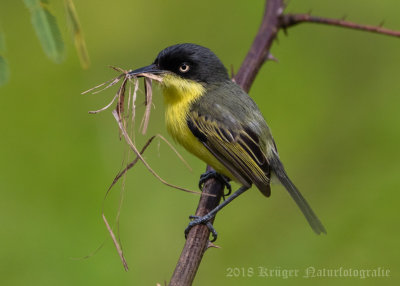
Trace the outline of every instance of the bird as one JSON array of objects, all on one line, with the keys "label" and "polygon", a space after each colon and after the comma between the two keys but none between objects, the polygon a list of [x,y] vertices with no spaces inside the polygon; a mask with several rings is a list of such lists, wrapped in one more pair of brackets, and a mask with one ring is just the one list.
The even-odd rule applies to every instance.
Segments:
[{"label": "bird", "polygon": [[208,227],[213,236],[213,242],[217,237],[217,233],[210,222],[217,212],[254,185],[264,196],[269,197],[271,193],[271,179],[276,177],[293,199],[316,234],[326,233],[325,228],[305,199],[294,184],[289,178],[281,161],[270,129],[260,110],[254,101],[241,87],[231,80],[227,70],[219,58],[208,48],[193,43],[184,43],[170,46],[160,51],[152,64],[129,72],[130,76],[140,75],[146,73],[157,75],[163,79],[160,83],[165,105],[165,117],[166,129],[173,139],[191,153],[211,166],[215,170],[204,173],[200,178],[200,185],[206,180],[211,177],[217,178],[230,189],[230,180],[241,184],[240,188],[203,217],[190,216],[191,221],[185,231],[186,238],[193,226],[203,224]]}]

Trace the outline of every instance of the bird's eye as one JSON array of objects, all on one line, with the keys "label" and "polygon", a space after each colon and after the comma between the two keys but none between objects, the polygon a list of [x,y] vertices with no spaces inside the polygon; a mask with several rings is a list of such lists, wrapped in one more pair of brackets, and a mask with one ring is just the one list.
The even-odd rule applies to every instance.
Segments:
[{"label": "bird's eye", "polygon": [[190,67],[188,64],[184,63],[179,67],[179,71],[183,73],[185,73],[189,71]]}]

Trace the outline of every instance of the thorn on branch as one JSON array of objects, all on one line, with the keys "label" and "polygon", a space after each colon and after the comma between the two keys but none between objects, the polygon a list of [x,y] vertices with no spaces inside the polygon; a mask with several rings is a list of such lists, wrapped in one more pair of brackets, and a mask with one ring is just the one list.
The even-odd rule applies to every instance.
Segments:
[{"label": "thorn on branch", "polygon": [[282,15],[283,15],[284,9],[284,7],[280,7],[277,11],[277,15],[278,17]]},{"label": "thorn on branch", "polygon": [[209,241],[208,240],[207,249],[210,248],[216,248],[220,249],[221,247]]},{"label": "thorn on branch", "polygon": [[267,60],[273,61],[279,63],[279,60],[270,53],[268,53]]},{"label": "thorn on branch", "polygon": [[280,17],[280,26],[282,26],[282,30],[283,30],[285,36],[288,36],[288,34],[286,26],[282,25],[282,19],[284,18]]}]

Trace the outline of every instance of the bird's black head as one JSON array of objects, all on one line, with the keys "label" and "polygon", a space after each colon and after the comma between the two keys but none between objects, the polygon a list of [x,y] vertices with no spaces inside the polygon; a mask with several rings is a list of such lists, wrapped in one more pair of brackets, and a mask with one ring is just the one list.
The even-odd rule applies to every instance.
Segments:
[{"label": "bird's black head", "polygon": [[217,56],[209,49],[195,44],[185,43],[187,44],[179,44],[172,46],[166,48],[159,53],[153,64],[160,70],[164,71],[171,72],[183,78],[193,80],[199,82],[208,84],[222,81],[229,80],[229,76],[227,70]]}]

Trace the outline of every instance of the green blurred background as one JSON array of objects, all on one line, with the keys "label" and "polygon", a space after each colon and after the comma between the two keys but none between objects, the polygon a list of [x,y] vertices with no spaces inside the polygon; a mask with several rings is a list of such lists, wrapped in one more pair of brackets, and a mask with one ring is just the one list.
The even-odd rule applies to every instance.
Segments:
[{"label": "green blurred background", "polygon": [[[85,35],[92,64],[89,70],[82,70],[67,31],[62,1],[50,1],[66,42],[66,61],[58,65],[46,59],[32,27],[29,13],[21,1],[4,1],[0,1],[0,20],[7,44],[6,56],[12,73],[9,83],[0,88],[0,154],[1,158],[0,171],[0,285],[154,285],[169,280],[184,243],[183,231],[197,205],[198,197],[163,186],[140,164],[130,171],[126,179],[126,193],[120,220],[120,236],[131,271],[125,272],[101,218],[101,210],[106,190],[119,169],[127,151],[125,144],[119,140],[117,126],[109,110],[97,115],[90,115],[86,112],[104,106],[114,95],[115,89],[84,97],[81,92],[116,75],[106,65],[114,65],[129,69],[149,64],[160,50],[175,43],[194,42],[211,48],[228,67],[232,65],[238,69],[258,28],[265,1],[127,1],[75,1]],[[270,62],[262,68],[250,92],[264,114],[273,132],[283,161],[290,175],[326,226],[328,236],[316,236],[282,186],[273,186],[272,198],[266,199],[254,188],[218,214],[216,222],[221,249],[210,249],[205,255],[194,284],[199,285],[355,285],[394,285],[399,283],[399,213],[400,79],[400,42],[397,38],[305,23],[289,30],[286,37],[282,32],[271,50],[280,63]],[[305,0],[290,2],[287,12],[312,12],[316,15],[339,18],[346,14],[349,20],[377,25],[384,19],[386,27],[400,29],[400,2],[396,0],[338,0],[332,1]],[[162,177],[175,184],[196,190],[199,175],[206,166],[178,147],[194,169],[190,173],[163,142],[158,149],[156,142],[145,156]],[[257,276],[257,267],[273,269],[299,269],[301,277],[308,266],[319,268],[338,268],[369,269],[380,267],[390,269],[390,278],[263,278]],[[151,134],[160,133],[169,138],[164,127],[162,99],[158,90],[147,136],[136,135],[139,147]],[[105,213],[111,222],[117,213],[121,187],[119,183],[105,202]],[[227,277],[228,267],[242,269],[255,268],[254,277]],[[89,254],[105,241],[103,248],[89,259],[78,260],[71,259]]]}]

